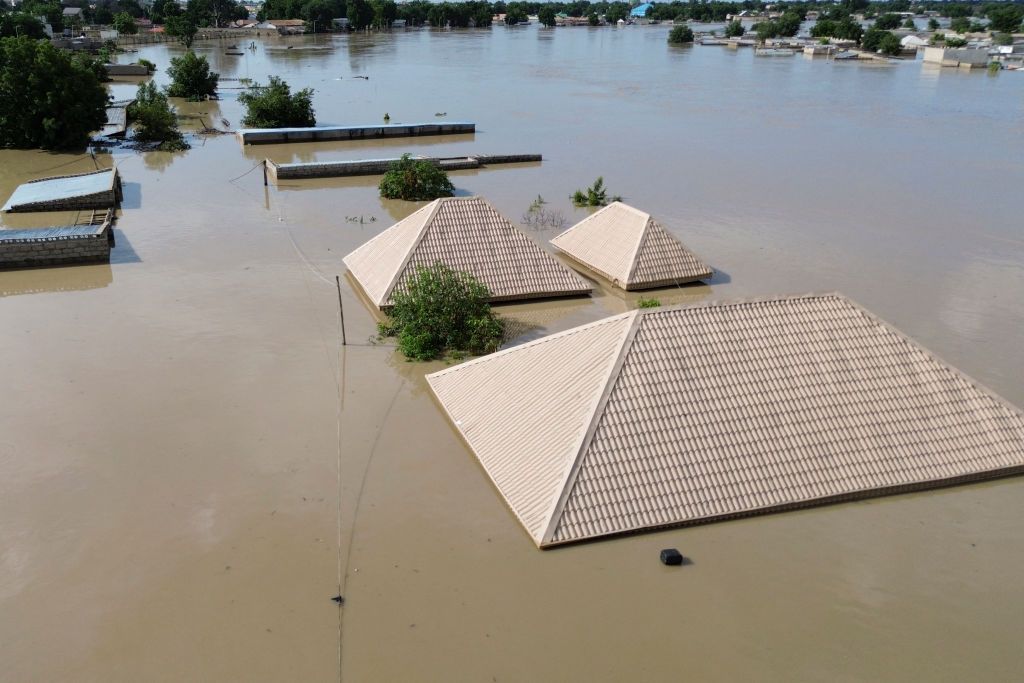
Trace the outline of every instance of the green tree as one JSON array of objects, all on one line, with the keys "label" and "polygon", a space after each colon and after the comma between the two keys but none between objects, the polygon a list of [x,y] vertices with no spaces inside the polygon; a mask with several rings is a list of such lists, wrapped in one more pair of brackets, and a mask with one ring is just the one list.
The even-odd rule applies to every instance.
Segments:
[{"label": "green tree", "polygon": [[199,56],[189,49],[180,57],[172,58],[167,72],[172,81],[167,90],[168,96],[186,98],[192,101],[202,101],[215,96],[220,74],[210,71],[209,64],[205,56]]},{"label": "green tree", "polygon": [[741,36],[746,32],[742,24],[739,20],[733,20],[727,24],[724,31],[724,35],[729,38]]},{"label": "green tree", "polygon": [[908,30],[915,31],[917,27],[913,19],[909,17],[903,22],[903,28]]},{"label": "green tree", "polygon": [[988,10],[987,15],[990,21],[989,28],[993,31],[1005,33],[1014,33],[1021,30],[1021,25],[1024,20],[1024,8],[1020,5],[1005,5],[1007,6],[993,8]]},{"label": "green tree", "polygon": [[608,6],[605,12],[605,20],[610,24],[615,24],[620,20],[624,20],[628,19],[630,12],[630,5],[624,2],[611,2]]},{"label": "green tree", "polygon": [[958,17],[951,20],[950,25],[950,29],[958,33],[964,33],[969,32],[971,23],[970,20],[964,17]]},{"label": "green tree", "polygon": [[396,18],[398,14],[398,8],[394,0],[372,0],[371,5],[373,13],[373,26],[379,30],[384,30],[389,29]]},{"label": "green tree", "polygon": [[156,88],[154,82],[150,82],[139,85],[135,100],[128,109],[128,115],[135,128],[134,136],[136,140],[147,142],[159,142],[161,151],[175,151],[189,148],[177,127],[177,118],[169,103],[167,96]]},{"label": "green tree", "polygon": [[600,19],[599,15],[595,12],[590,12],[587,17],[589,27],[590,26],[596,26],[600,25]]},{"label": "green tree", "polygon": [[94,23],[101,25],[108,25],[112,24],[114,17],[113,12],[106,6],[98,6],[94,12],[93,19]]},{"label": "green tree", "polygon": [[169,35],[176,37],[179,41],[186,49],[190,49],[198,31],[198,27],[193,17],[185,13],[172,16],[168,16],[165,20],[165,32]]},{"label": "green tree", "polygon": [[350,26],[355,30],[361,30],[370,26],[373,20],[373,11],[367,0],[347,0],[347,4],[346,15],[349,20]]},{"label": "green tree", "polygon": [[688,26],[684,24],[674,26],[669,33],[667,40],[669,44],[686,44],[693,43],[694,37],[692,29]]},{"label": "green tree", "polygon": [[428,267],[420,266],[404,285],[397,287],[393,297],[394,304],[388,313],[388,322],[379,324],[379,332],[384,336],[397,336],[399,349],[408,360],[425,361],[441,357],[447,352],[481,354],[496,351],[501,342],[503,331],[502,322],[494,314],[488,302],[490,291],[471,274],[454,270],[440,263]]},{"label": "green tree", "polygon": [[315,126],[316,122],[312,103],[313,89],[306,88],[292,94],[289,85],[278,77],[270,76],[269,86],[253,86],[238,96],[238,101],[246,107],[246,113],[243,119],[243,126],[259,128],[306,127]]},{"label": "green tree", "polygon": [[83,148],[93,131],[99,130],[106,121],[107,94],[96,74],[103,65],[96,65],[92,59],[57,49],[50,42],[24,37],[0,38],[0,147],[59,149]]},{"label": "green tree", "polygon": [[114,16],[112,23],[113,28],[120,34],[132,35],[138,33],[138,29],[133,17],[128,12],[120,12]]},{"label": "green tree", "polygon": [[890,32],[885,32],[878,44],[878,51],[884,54],[892,56],[899,55],[902,51],[902,46],[899,38],[894,34]]},{"label": "green tree", "polygon": [[504,21],[505,25],[514,25],[528,21],[528,16],[526,8],[522,3],[515,2],[508,5]]},{"label": "green tree", "polygon": [[392,164],[379,183],[380,195],[385,198],[412,201],[431,200],[454,195],[454,188],[446,172],[434,163],[426,160],[414,159],[408,154],[403,154],[401,158]]},{"label": "green tree", "polygon": [[63,9],[59,2],[51,0],[25,0],[19,7],[19,11],[34,17],[44,16],[46,21],[54,31],[61,31],[63,24]]},{"label": "green tree", "polygon": [[603,177],[599,176],[592,185],[584,190],[576,190],[571,197],[575,206],[579,207],[588,206],[593,207],[606,205],[610,202],[621,201],[621,197],[615,196],[610,199],[607,196],[607,191],[604,185]]},{"label": "green tree", "polygon": [[939,22],[934,18],[929,18],[927,26],[928,30],[932,31],[939,30],[940,26]]},{"label": "green tree", "polygon": [[38,21],[35,17],[21,12],[9,13],[0,15],[0,38],[21,36],[38,39],[46,39],[46,35],[43,24]]},{"label": "green tree", "polygon": [[878,17],[873,24],[874,28],[882,30],[889,30],[896,29],[899,25],[900,21],[898,15],[893,13],[887,13]]},{"label": "green tree", "polygon": [[554,8],[551,4],[544,4],[538,11],[538,20],[544,27],[554,27],[556,24],[556,12]]}]

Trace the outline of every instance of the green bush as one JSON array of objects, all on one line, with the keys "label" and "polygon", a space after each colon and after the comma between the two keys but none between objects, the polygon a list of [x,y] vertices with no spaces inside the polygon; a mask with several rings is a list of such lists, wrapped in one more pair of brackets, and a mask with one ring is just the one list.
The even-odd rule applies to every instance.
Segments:
[{"label": "green bush", "polygon": [[598,177],[592,186],[583,190],[576,190],[571,197],[574,205],[578,207],[589,206],[593,207],[606,205],[610,202],[621,201],[621,197],[615,196],[609,200],[604,185],[603,177]]},{"label": "green bush", "polygon": [[239,95],[238,99],[246,108],[246,113],[243,119],[243,126],[261,128],[298,127],[315,127],[316,121],[312,103],[313,89],[306,88],[292,94],[287,83],[278,77],[270,76],[268,87],[256,85]]},{"label": "green bush", "polygon": [[934,18],[929,18],[927,26],[929,31],[935,31],[939,29],[940,25],[938,21]]},{"label": "green bush", "polygon": [[175,151],[189,148],[177,127],[177,118],[169,103],[167,96],[158,90],[153,82],[139,84],[135,101],[128,109],[128,115],[135,126],[135,139],[144,142],[160,142],[159,149],[166,151]]},{"label": "green bush", "polygon": [[153,74],[157,69],[155,63],[146,59],[139,59],[136,63],[147,68],[148,73]]},{"label": "green bush", "polygon": [[379,188],[382,197],[390,199],[399,199],[411,201],[431,200],[454,195],[454,188],[446,172],[430,161],[419,159],[412,159],[409,154],[403,154],[399,160],[393,163],[380,181]]},{"label": "green bush", "polygon": [[693,43],[694,39],[694,35],[689,26],[684,24],[685,25],[674,26],[669,33],[667,39],[669,44],[684,44]]},{"label": "green bush", "polygon": [[728,23],[725,28],[724,33],[725,37],[729,38],[742,36],[746,31],[739,20],[735,20]]},{"label": "green bush", "polygon": [[180,57],[172,58],[167,72],[172,81],[167,90],[168,96],[186,98],[191,101],[202,101],[215,96],[220,74],[210,72],[209,64],[205,56],[199,56],[189,49]]},{"label": "green bush", "polygon": [[900,25],[899,15],[892,13],[887,13],[878,17],[874,23],[873,27],[882,30],[890,30],[895,29]]},{"label": "green bush", "polygon": [[955,48],[966,47],[968,43],[966,39],[951,37],[947,37],[945,40],[945,46],[949,48]]},{"label": "green bush", "polygon": [[26,37],[0,38],[0,147],[59,149],[83,148],[93,132],[100,129],[106,121],[107,94],[97,75],[103,67],[90,58],[55,48],[49,41],[40,41]]},{"label": "green bush", "polygon": [[999,33],[994,36],[994,44],[1001,46],[1008,46],[1013,44],[1013,36],[1008,33]]},{"label": "green bush", "polygon": [[970,31],[971,21],[965,17],[958,17],[950,21],[950,29],[957,33],[965,33]]},{"label": "green bush", "polygon": [[886,55],[896,56],[902,53],[902,46],[899,38],[894,34],[890,32],[886,32],[879,42],[878,47],[878,51]]},{"label": "green bush", "polygon": [[649,308],[654,308],[662,306],[659,299],[653,298],[641,298],[638,302],[638,307],[642,309]]},{"label": "green bush", "polygon": [[503,332],[502,321],[495,316],[487,302],[490,295],[488,289],[470,274],[456,271],[439,262],[430,267],[419,267],[403,288],[397,289],[393,298],[394,304],[388,315],[388,321],[379,325],[380,335],[398,337],[398,348],[408,360],[431,360],[449,353],[483,354],[495,351],[500,344]]},{"label": "green bush", "polygon": [[903,28],[908,30],[915,31],[916,29],[916,25],[913,19],[908,17],[903,24]]},{"label": "green bush", "polygon": [[128,12],[120,12],[113,17],[112,27],[121,34],[131,35],[138,33],[138,29],[133,17]]}]

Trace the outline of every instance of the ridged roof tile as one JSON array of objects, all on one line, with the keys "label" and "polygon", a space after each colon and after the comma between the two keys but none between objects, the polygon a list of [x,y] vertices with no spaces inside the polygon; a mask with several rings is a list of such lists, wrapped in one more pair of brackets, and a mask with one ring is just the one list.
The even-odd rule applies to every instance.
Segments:
[{"label": "ridged roof tile", "polygon": [[647,213],[620,202],[614,202],[584,219],[574,226],[551,240],[553,245],[578,262],[611,280],[617,286],[631,290],[686,283],[709,278],[713,272],[677,239],[669,233]]},{"label": "ridged roof tile", "polygon": [[[1024,415],[842,296],[824,295],[638,312],[613,352],[617,360],[595,404],[594,396],[571,394],[559,398],[595,406],[586,433],[549,517],[539,545],[544,546],[648,528],[684,524],[1013,473],[1024,469]],[[517,408],[500,409],[524,393],[531,401],[546,402],[553,388],[532,384],[552,367],[539,345],[529,358],[518,358],[519,347],[503,352],[505,371],[517,378],[515,386],[492,380],[482,363],[474,372],[473,400],[491,401],[490,418],[475,425],[481,433],[507,434],[517,424]],[[533,463],[527,465],[529,446],[511,439],[505,458],[505,470],[519,470],[519,488],[529,488]],[[462,418],[453,400],[462,390],[454,385],[440,398],[454,421]],[[546,428],[557,433],[557,416]]]},{"label": "ridged roof tile", "polygon": [[438,199],[382,233],[343,259],[375,304],[381,307],[392,306],[394,292],[402,291],[419,267],[427,267],[439,262],[455,270],[471,273],[491,291],[491,301],[539,298],[587,293],[592,290],[588,283],[562,264],[514,226],[486,201],[478,197]]}]

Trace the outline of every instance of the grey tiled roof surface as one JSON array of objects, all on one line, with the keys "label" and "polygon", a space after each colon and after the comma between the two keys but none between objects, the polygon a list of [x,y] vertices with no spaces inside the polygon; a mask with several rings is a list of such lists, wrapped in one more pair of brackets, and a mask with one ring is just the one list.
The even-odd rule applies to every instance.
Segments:
[{"label": "grey tiled roof surface", "polygon": [[402,291],[410,277],[416,273],[417,268],[440,262],[454,269],[471,273],[490,290],[492,300],[520,299],[567,294],[584,294],[592,290],[589,284],[554,258],[497,212],[490,204],[478,197],[443,199],[412,253],[393,290]]},{"label": "grey tiled roof surface", "polygon": [[659,284],[681,283],[710,278],[712,274],[711,269],[700,261],[697,257],[653,219],[648,222],[646,232],[628,281],[628,287],[633,288]]},{"label": "grey tiled roof surface", "polygon": [[[570,462],[541,535],[530,529],[536,543],[545,546],[649,528],[692,523],[1019,472],[1024,466],[1024,414],[838,294],[631,312],[611,319],[630,320],[628,334],[593,338],[596,343],[617,343],[618,359],[608,372],[599,398],[573,392],[559,399],[594,406],[577,452],[565,457]],[[518,471],[519,488],[529,488],[532,463],[517,439],[503,439],[517,420],[515,410],[500,410],[525,391],[533,401],[547,401],[550,388],[538,390],[529,380],[552,372],[565,357],[549,361],[534,347],[527,362],[525,351],[536,342],[498,354],[504,374],[519,377],[514,385],[490,382],[486,357],[459,376],[443,371],[427,378],[460,431],[484,434],[497,450],[484,456],[467,440],[487,469],[487,459],[502,459],[505,470]],[[464,407],[487,401],[492,408],[471,418]]]},{"label": "grey tiled roof surface", "polygon": [[538,298],[590,293],[590,284],[560,262],[513,225],[479,196],[438,199],[372,239],[345,257],[344,261],[374,303],[382,308],[392,306],[394,292],[403,290],[419,267],[441,263],[455,270],[469,272],[489,288],[492,301]]},{"label": "grey tiled roof surface", "polygon": [[711,269],[705,265],[675,237],[669,233],[647,213],[621,202],[614,202],[589,216],[551,240],[553,245],[578,262],[611,280],[613,284],[625,289],[640,289],[686,283],[708,278],[712,275]]}]

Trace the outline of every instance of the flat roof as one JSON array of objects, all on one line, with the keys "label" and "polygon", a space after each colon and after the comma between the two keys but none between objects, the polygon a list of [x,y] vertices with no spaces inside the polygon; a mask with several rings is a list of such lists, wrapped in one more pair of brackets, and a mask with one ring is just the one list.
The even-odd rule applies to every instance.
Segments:
[{"label": "flat roof", "polygon": [[7,212],[38,204],[89,196],[111,191],[114,187],[117,172],[116,169],[107,169],[88,173],[42,179],[28,182],[18,186],[1,210]]}]

